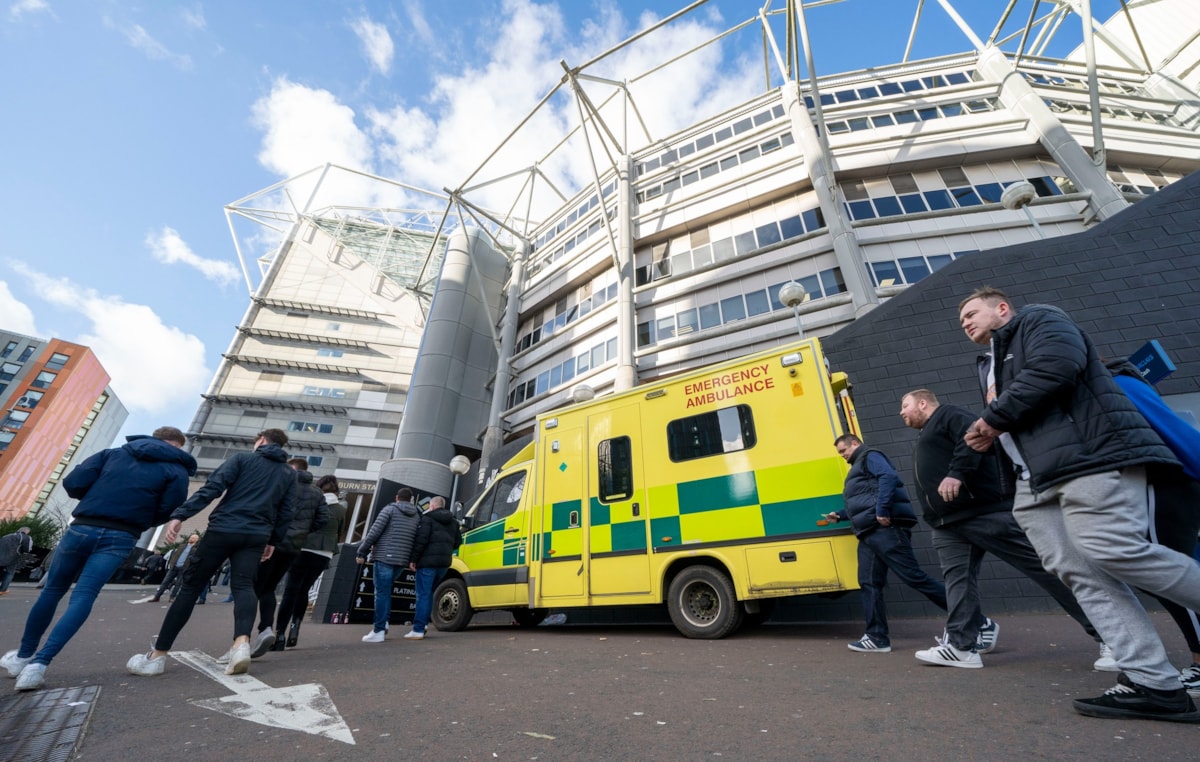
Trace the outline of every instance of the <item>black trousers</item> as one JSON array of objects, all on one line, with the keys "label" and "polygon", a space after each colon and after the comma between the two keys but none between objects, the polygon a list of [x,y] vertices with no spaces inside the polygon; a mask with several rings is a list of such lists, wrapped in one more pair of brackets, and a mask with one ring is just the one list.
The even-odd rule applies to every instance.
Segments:
[{"label": "black trousers", "polygon": [[[1193,557],[1200,525],[1200,483],[1183,475],[1166,478],[1152,478],[1152,500],[1150,504],[1150,539],[1154,542]],[[1200,654],[1200,620],[1197,613],[1169,600],[1155,596],[1173,618],[1187,642],[1191,652]]]},{"label": "black trousers", "polygon": [[153,648],[165,651],[171,649],[175,639],[190,618],[196,601],[205,589],[215,571],[228,559],[231,565],[231,592],[234,598],[234,637],[250,636],[253,628],[257,599],[254,590],[255,580],[262,554],[269,536],[251,536],[208,530],[192,552],[197,557],[186,567],[180,592],[169,608]]},{"label": "black trousers", "polygon": [[288,575],[278,613],[276,631],[282,634],[291,622],[298,622],[302,620],[307,610],[308,600],[308,592],[319,576],[329,567],[330,559],[316,553],[302,551],[297,556],[288,571]]},{"label": "black trousers", "polygon": [[276,589],[295,559],[297,553],[285,553],[276,548],[271,558],[261,563],[258,572],[254,588],[258,603],[258,612],[259,618],[258,631],[261,632],[271,626],[276,614]]}]

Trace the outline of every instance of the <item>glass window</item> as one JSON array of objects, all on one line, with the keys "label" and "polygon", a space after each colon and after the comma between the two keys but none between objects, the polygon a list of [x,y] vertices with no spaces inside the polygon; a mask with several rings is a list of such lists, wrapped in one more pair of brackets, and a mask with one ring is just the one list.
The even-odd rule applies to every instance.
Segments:
[{"label": "glass window", "polygon": [[16,434],[12,432],[0,431],[0,451],[5,451],[14,439]]},{"label": "glass window", "polygon": [[21,428],[30,415],[30,411],[12,410],[0,424],[1,426],[16,430]]},{"label": "glass window", "polygon": [[756,228],[755,233],[759,247],[765,247],[782,241],[779,224],[775,222],[770,223]]},{"label": "glass window", "polygon": [[908,124],[918,121],[916,112],[912,110],[904,110],[894,113],[897,124]]},{"label": "glass window", "polygon": [[656,332],[658,340],[661,341],[673,338],[675,334],[675,318],[673,315],[663,318],[659,318],[656,322]]},{"label": "glass window", "polygon": [[914,92],[922,89],[922,83],[918,80],[909,80],[901,82],[902,89],[906,92]]},{"label": "glass window", "polygon": [[605,344],[598,344],[591,348],[591,368],[597,368],[604,364],[605,360]]},{"label": "glass window", "polygon": [[3,351],[0,351],[0,358],[7,358],[15,349],[18,345],[18,342],[14,341],[9,341]]},{"label": "glass window", "polygon": [[953,261],[953,257],[950,255],[934,255],[927,258],[932,271],[936,271]]},{"label": "glass window", "polygon": [[751,129],[752,125],[752,121],[751,118],[747,117],[736,122],[732,125],[734,134],[740,134]]},{"label": "glass window", "polygon": [[723,322],[727,323],[745,319],[746,312],[743,298],[741,294],[721,300],[720,304]]},{"label": "glass window", "polygon": [[652,323],[648,321],[637,324],[637,346],[640,348],[652,345],[654,343]]},{"label": "glass window", "polygon": [[44,396],[42,392],[32,390],[28,390],[17,402],[17,406],[30,409],[34,409]]},{"label": "glass window", "polygon": [[695,144],[697,149],[700,150],[711,147],[715,142],[713,135],[710,134],[702,136],[696,140]]},{"label": "glass window", "polygon": [[954,204],[948,192],[944,190],[924,191],[923,195],[928,205],[931,210],[940,210],[954,208]]},{"label": "glass window", "polygon": [[823,214],[819,208],[815,208],[805,211],[802,215],[806,231],[811,232],[825,227],[825,223],[823,218]]},{"label": "glass window", "polygon": [[881,127],[890,126],[895,124],[893,117],[889,114],[884,114],[871,117],[871,122],[873,127]]},{"label": "glass window", "polygon": [[745,255],[754,251],[757,247],[754,231],[747,231],[747,232],[736,234],[734,240],[736,253],[739,255]]},{"label": "glass window", "polygon": [[965,207],[980,205],[982,202],[973,188],[968,187],[964,188],[955,188],[950,191],[960,206]]},{"label": "glass window", "polygon": [[833,268],[820,272],[820,278],[825,296],[846,292],[846,288],[845,283],[839,268]]},{"label": "glass window", "polygon": [[591,356],[590,352],[586,351],[577,356],[577,374],[580,375],[587,371],[591,368],[590,360]]},{"label": "glass window", "polygon": [[34,352],[38,347],[31,345],[25,347],[22,351],[17,361],[22,363],[28,360],[32,356]]},{"label": "glass window", "polygon": [[855,117],[846,121],[851,131],[862,131],[870,128],[870,121],[865,117]]},{"label": "glass window", "polygon": [[573,358],[569,358],[561,364],[561,382],[565,384],[574,378],[576,366],[576,360]]},{"label": "glass window", "polygon": [[722,172],[738,166],[739,161],[737,155],[737,154],[725,157],[720,160],[719,165]]},{"label": "glass window", "polygon": [[672,462],[679,462],[749,449],[756,445],[756,432],[750,406],[744,404],[673,421],[667,425],[668,452]]},{"label": "glass window", "polygon": [[906,194],[918,192],[918,187],[912,174],[903,174],[890,175],[888,179],[894,190],[898,194]]},{"label": "glass window", "polygon": [[873,280],[877,286],[889,286],[901,283],[902,281],[899,269],[894,261],[869,262]]},{"label": "glass window", "polygon": [[836,121],[832,122],[828,122],[826,126],[829,134],[838,134],[850,132],[850,129],[846,122],[840,121]]},{"label": "glass window", "polygon": [[847,206],[850,215],[853,220],[860,220],[873,219],[876,215],[873,207],[868,199],[861,201],[853,201],[848,203]]},{"label": "glass window", "polygon": [[535,394],[542,394],[548,391],[550,387],[549,381],[550,379],[550,374],[548,370],[539,373],[535,380]]},{"label": "glass window", "polygon": [[681,180],[683,186],[687,186],[696,182],[699,180],[699,175],[698,171],[691,171],[682,175]]},{"label": "glass window", "polygon": [[598,482],[598,497],[601,502],[608,502],[632,499],[634,489],[631,439],[627,436],[600,441],[597,452]]},{"label": "glass window", "polygon": [[939,118],[939,114],[936,107],[926,107],[917,109],[917,113],[920,120],[923,121],[933,120]]},{"label": "glass window", "polygon": [[310,466],[315,466],[320,467],[323,463],[323,456],[310,455],[305,458]]},{"label": "glass window", "polygon": [[835,92],[834,95],[838,103],[858,101],[859,97],[856,91],[852,89],[848,89]]},{"label": "glass window", "polygon": [[610,339],[605,343],[604,348],[606,351],[607,360],[612,361],[617,360],[618,344],[616,337]]},{"label": "glass window", "polygon": [[857,93],[860,99],[867,99],[880,96],[878,90],[874,87],[858,88]]},{"label": "glass window", "polygon": [[1039,197],[1047,197],[1061,194],[1062,192],[1054,182],[1053,179],[1047,176],[1039,177],[1029,178],[1029,182],[1034,185]]},{"label": "glass window", "polygon": [[712,248],[714,261],[719,262],[727,261],[733,259],[735,255],[733,238],[723,238],[712,243]]},{"label": "glass window", "polygon": [[692,259],[695,270],[704,267],[712,263],[712,251],[711,246],[706,244],[695,249],[692,253]]},{"label": "glass window", "polygon": [[748,161],[758,158],[759,154],[759,150],[758,146],[753,146],[739,151],[738,156],[739,161],[744,164]]},{"label": "glass window", "polygon": [[818,276],[814,275],[799,279],[798,281],[805,290],[807,295],[805,301],[822,298],[822,286]]},{"label": "glass window", "polygon": [[713,176],[719,172],[719,166],[717,162],[713,162],[701,166],[699,170],[700,178],[703,179]]},{"label": "glass window", "polygon": [[698,319],[698,314],[697,309],[693,308],[679,312],[676,317],[677,323],[677,335],[681,336],[696,332],[699,328]]},{"label": "glass window", "polygon": [[695,147],[693,143],[690,143],[679,146],[678,151],[680,158],[688,156],[695,152]]},{"label": "glass window", "polygon": [[53,370],[59,370],[63,369],[70,358],[69,356],[61,353],[53,353],[46,364],[46,368]]},{"label": "glass window", "polygon": [[497,481],[476,503],[468,513],[476,519],[476,525],[486,524],[506,518],[514,513],[519,506],[528,472],[522,471],[517,473],[510,474]]},{"label": "glass window", "polygon": [[769,299],[766,290],[756,290],[745,295],[746,310],[748,316],[754,316],[767,313],[771,311]]},{"label": "glass window", "polygon": [[720,306],[716,303],[703,305],[699,308],[700,326],[701,330],[705,330],[721,325]]},{"label": "glass window", "polygon": [[732,128],[726,127],[716,131],[715,138],[718,142],[727,140],[733,136]]},{"label": "glass window", "polygon": [[918,193],[899,196],[899,201],[905,213],[917,213],[927,211],[928,209],[922,196]]},{"label": "glass window", "polygon": [[794,216],[783,219],[778,223],[781,231],[782,240],[789,240],[804,234],[804,227],[802,218],[799,216]]},{"label": "glass window", "polygon": [[772,310],[782,310],[787,307],[780,301],[779,294],[782,288],[788,282],[774,284],[768,287],[767,291]]},{"label": "glass window", "polygon": [[899,259],[898,262],[906,282],[911,284],[919,281],[929,274],[930,270],[928,265],[923,257],[909,257]]},{"label": "glass window", "polygon": [[999,203],[1003,191],[1002,186],[998,183],[988,183],[982,185],[976,186],[975,190],[983,201],[989,203]]},{"label": "glass window", "polygon": [[55,373],[44,371],[39,373],[35,380],[30,385],[37,388],[48,388],[54,381],[57,377]]},{"label": "glass window", "polygon": [[895,196],[880,197],[873,200],[876,211],[880,217],[894,216],[902,214],[901,206],[899,201]]},{"label": "glass window", "polygon": [[3,363],[0,367],[0,381],[9,381],[13,380],[15,376],[21,369],[20,365],[13,363]]},{"label": "glass window", "polygon": [[763,155],[777,150],[781,147],[780,138],[774,138],[760,144],[760,149]]},{"label": "glass window", "polygon": [[892,82],[888,82],[879,84],[879,90],[882,95],[887,96],[901,94],[903,91],[899,84]]},{"label": "glass window", "polygon": [[962,104],[956,103],[941,104],[941,110],[944,116],[949,117],[957,116],[963,114],[963,108]]},{"label": "glass window", "polygon": [[325,349],[317,349],[317,355],[321,357],[326,357],[339,358],[344,356],[343,350]]}]

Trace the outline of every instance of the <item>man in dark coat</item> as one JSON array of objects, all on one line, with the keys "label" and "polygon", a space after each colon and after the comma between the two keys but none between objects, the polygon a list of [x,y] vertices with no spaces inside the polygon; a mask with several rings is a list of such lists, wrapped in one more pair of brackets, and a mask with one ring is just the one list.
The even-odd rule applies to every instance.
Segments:
[{"label": "man in dark coat", "polygon": [[[913,457],[914,493],[932,530],[932,543],[938,555],[946,588],[949,607],[945,637],[933,648],[916,652],[916,659],[930,664],[960,667],[983,666],[979,655],[992,650],[979,636],[978,617],[979,608],[978,575],[983,556],[989,552],[1019,570],[1051,595],[1097,642],[1099,638],[1069,589],[1056,577],[1045,570],[1038,555],[1012,515],[1012,496],[1001,475],[995,455],[976,452],[967,445],[963,436],[976,417],[962,407],[940,404],[934,392],[921,388],[902,397],[900,415],[907,426],[920,431]],[[1110,671],[1117,665],[1104,648],[1095,668]]]},{"label": "man in dark coat", "polygon": [[5,595],[14,577],[21,565],[21,558],[23,554],[31,552],[33,547],[33,542],[30,535],[30,528],[26,526],[0,538],[0,568],[4,568],[0,580],[0,595]]},{"label": "man in dark coat", "polygon": [[1076,710],[1088,716],[1196,722],[1200,717],[1131,585],[1194,609],[1200,607],[1200,567],[1189,557],[1148,541],[1147,467],[1179,468],[1178,461],[1114,381],[1090,339],[1062,310],[1046,305],[1031,305],[1015,311],[1004,292],[985,286],[964,299],[959,308],[960,324],[971,341],[992,348],[978,363],[986,407],[964,439],[975,451],[984,452],[996,445],[1013,464],[1017,480],[1013,512],[1047,568],[1068,584],[1106,644],[1111,646],[1122,673],[1116,685],[1100,697],[1073,701]]},{"label": "man in dark coat", "polygon": [[852,650],[866,653],[891,651],[884,595],[889,569],[905,583],[943,609],[947,608],[944,586],[921,569],[911,548],[911,530],[917,520],[907,493],[892,464],[881,451],[862,447],[862,441],[854,434],[844,434],[834,442],[837,453],[850,464],[843,491],[844,509],[825,515],[831,521],[850,520],[858,541],[858,574],[867,632],[862,638],[847,645]]},{"label": "man in dark coat", "polygon": [[268,429],[259,433],[252,452],[238,452],[215,470],[205,484],[172,513],[164,535],[165,542],[174,542],[184,520],[198,513],[220,495],[222,499],[210,515],[206,532],[195,551],[197,559],[186,568],[180,593],[168,610],[151,652],[135,654],[126,665],[130,673],[143,676],[161,675],[165,670],[166,657],[176,638],[191,616],[195,603],[213,575],[227,559],[231,564],[231,590],[234,597],[234,639],[228,653],[226,674],[241,674],[248,670],[251,659],[250,639],[257,608],[254,581],[260,561],[270,558],[276,546],[283,542],[295,509],[299,488],[294,472],[287,464],[288,454],[282,449],[288,442],[287,435],[280,429]]},{"label": "man in dark coat", "polygon": [[369,554],[373,558],[372,581],[374,592],[374,619],[372,631],[361,639],[367,643],[379,643],[385,640],[390,616],[393,582],[410,564],[414,558],[413,549],[421,519],[419,510],[412,500],[412,491],[408,488],[402,488],[397,492],[396,500],[383,508],[357,547],[356,562],[364,565]]},{"label": "man in dark coat", "polygon": [[461,529],[457,521],[446,507],[444,498],[438,496],[431,499],[427,511],[421,515],[412,552],[412,566],[416,572],[416,598],[413,629],[403,637],[407,639],[423,639],[432,614],[433,592],[451,564],[454,553],[462,541]]},{"label": "man in dark coat", "polygon": [[[160,427],[150,436],[130,436],[126,445],[96,453],[76,466],[62,482],[69,496],[80,501],[74,509],[73,520],[55,550],[55,560],[45,575],[46,585],[29,612],[19,649],[6,653],[0,663],[17,680],[17,690],[33,690],[43,686],[46,667],[86,621],[101,588],[128,557],[142,532],[163,522],[187,496],[188,477],[196,471],[196,460],[182,449],[187,440],[178,428]],[[39,650],[40,641],[72,583],[76,583],[67,608]]]}]

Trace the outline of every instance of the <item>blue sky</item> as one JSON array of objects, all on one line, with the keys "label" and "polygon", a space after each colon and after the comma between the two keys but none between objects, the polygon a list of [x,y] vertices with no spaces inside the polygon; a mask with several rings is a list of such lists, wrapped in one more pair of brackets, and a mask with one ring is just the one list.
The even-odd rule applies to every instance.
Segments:
[{"label": "blue sky", "polygon": [[[576,65],[686,4],[682,0],[627,2],[499,0],[365,2],[121,2],[117,0],[0,0],[0,205],[8,221],[0,241],[0,328],[90,345],[113,377],[112,387],[132,413],[123,433],[139,433],[167,423],[186,429],[249,301],[225,217],[223,205],[330,160],[433,190],[457,185],[561,76],[560,58]],[[900,60],[917,0],[848,0],[809,11],[818,72],[832,73]],[[714,92],[728,97],[761,71],[759,33],[737,37],[691,70],[694,86],[676,83],[661,95],[671,118],[682,124],[713,112]],[[676,35],[640,46],[623,65],[662,60],[690,40],[705,39],[756,13],[761,1],[711,0]],[[914,58],[961,51],[970,47],[933,0],[928,0]],[[979,36],[986,37],[1006,4],[998,0],[958,0]],[[1117,0],[1097,0],[1094,13],[1103,20],[1117,7]],[[1022,0],[1008,28],[1023,22],[1033,2]],[[1078,19],[1069,19],[1067,37],[1078,40]]]}]

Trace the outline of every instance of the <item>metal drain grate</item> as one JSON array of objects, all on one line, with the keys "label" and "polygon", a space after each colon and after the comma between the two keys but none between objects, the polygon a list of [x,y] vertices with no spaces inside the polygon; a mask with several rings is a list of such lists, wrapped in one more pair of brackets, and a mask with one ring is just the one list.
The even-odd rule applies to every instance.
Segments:
[{"label": "metal drain grate", "polygon": [[68,762],[75,752],[100,691],[100,685],[20,693],[0,700],[0,759],[27,762]]}]

